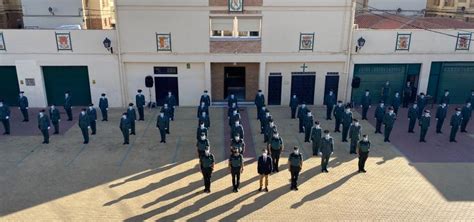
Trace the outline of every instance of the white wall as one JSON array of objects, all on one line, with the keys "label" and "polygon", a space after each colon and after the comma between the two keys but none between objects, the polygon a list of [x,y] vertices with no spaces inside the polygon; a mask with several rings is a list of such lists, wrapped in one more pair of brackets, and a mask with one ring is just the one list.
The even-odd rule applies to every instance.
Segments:
[{"label": "white wall", "polygon": [[[80,9],[82,9],[82,0],[21,0],[22,4],[24,20],[24,24],[26,27],[31,26],[35,26],[44,29],[50,29],[55,28],[61,25],[76,24],[82,24],[82,14],[80,14]],[[48,10],[49,7],[53,8],[55,16],[51,15]]]}]

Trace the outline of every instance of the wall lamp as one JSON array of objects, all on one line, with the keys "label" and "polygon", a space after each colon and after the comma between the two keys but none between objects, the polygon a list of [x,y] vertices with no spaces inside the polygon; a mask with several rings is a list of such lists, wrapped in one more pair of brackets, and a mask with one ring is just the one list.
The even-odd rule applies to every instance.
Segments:
[{"label": "wall lamp", "polygon": [[366,41],[363,37],[360,37],[357,41],[356,52],[357,52],[365,45]]},{"label": "wall lamp", "polygon": [[106,37],[103,42],[104,47],[113,54],[113,47],[111,45],[111,40]]}]

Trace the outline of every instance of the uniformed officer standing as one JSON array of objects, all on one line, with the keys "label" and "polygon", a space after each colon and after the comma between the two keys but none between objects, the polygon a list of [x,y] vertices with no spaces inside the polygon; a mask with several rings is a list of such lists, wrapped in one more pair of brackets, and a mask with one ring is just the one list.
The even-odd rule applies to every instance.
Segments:
[{"label": "uniformed officer standing", "polygon": [[472,115],[472,105],[469,101],[462,109],[461,112],[462,116],[461,131],[463,133],[467,133],[466,128]]},{"label": "uniformed officer standing", "polygon": [[391,82],[387,81],[386,82],[382,88],[382,90],[381,97],[385,104],[388,104],[388,99],[390,95],[390,83]]},{"label": "uniformed officer standing", "polygon": [[371,143],[368,138],[368,135],[363,135],[363,139],[362,140],[358,142],[357,151],[358,155],[359,153],[358,172],[361,173],[366,173],[365,166],[366,160],[368,159],[368,155],[371,147]]},{"label": "uniformed officer standing", "polygon": [[200,118],[201,117],[203,112],[209,113],[209,108],[206,104],[205,102],[201,102],[201,103],[197,110],[197,118]]},{"label": "uniformed officer standing", "polygon": [[263,94],[262,90],[258,90],[258,92],[256,96],[255,95],[255,99],[254,102],[257,108],[257,119],[261,118],[260,117],[261,108],[265,105],[265,98]]},{"label": "uniformed officer standing", "polygon": [[467,97],[466,102],[466,103],[469,102],[472,104],[470,105],[474,104],[474,90],[471,90],[471,95]]},{"label": "uniformed officer standing", "polygon": [[230,107],[228,109],[227,116],[230,120],[230,118],[236,109],[238,112],[238,108],[236,104],[237,103],[232,103]]},{"label": "uniformed officer standing", "polygon": [[321,143],[322,135],[322,128],[320,127],[320,123],[319,121],[315,121],[315,127],[314,125],[311,131],[311,136],[312,146],[313,156],[318,156],[319,151]]},{"label": "uniformed officer standing", "polygon": [[[172,113],[170,112],[172,112],[167,103],[166,102],[160,110],[162,112],[163,112],[165,117],[168,118],[168,122],[170,122]],[[166,131],[167,134],[171,133],[169,132],[170,130],[169,125]],[[202,117],[198,117],[199,119]]]},{"label": "uniformed officer standing", "polygon": [[240,121],[241,117],[240,114],[239,114],[237,109],[234,109],[232,112],[232,113],[229,118],[229,126],[232,127],[235,123],[236,121]]},{"label": "uniformed officer standing", "polygon": [[350,154],[356,154],[357,145],[360,139],[361,133],[361,127],[359,122],[357,119],[353,119],[353,122],[350,127],[349,132],[349,136],[351,140],[350,145]]},{"label": "uniformed officer standing", "polygon": [[203,133],[200,135],[200,139],[199,139],[196,144],[198,156],[199,160],[205,154],[205,150],[209,147],[210,147],[209,141],[206,136],[205,133]]},{"label": "uniformed officer standing", "polygon": [[204,103],[206,107],[209,107],[211,104],[210,96],[208,94],[208,90],[204,90],[204,94],[202,95],[201,96],[200,100],[200,104]]},{"label": "uniformed officer standing", "polygon": [[394,112],[393,107],[389,107],[389,112],[385,114],[384,119],[383,117],[384,131],[384,142],[390,142],[390,135],[394,125],[396,119],[396,115]]},{"label": "uniformed officer standing", "polygon": [[446,89],[444,92],[444,94],[440,99],[439,103],[441,104],[444,103],[448,106],[450,103],[450,97],[449,93],[450,94],[449,90]]},{"label": "uniformed officer standing", "polygon": [[309,111],[306,116],[305,120],[304,121],[304,127],[305,137],[304,142],[308,142],[309,144],[310,140],[311,130],[313,126],[314,120],[311,111]]},{"label": "uniformed officer standing", "polygon": [[333,139],[330,135],[329,130],[325,130],[324,133],[324,138],[322,138],[321,143],[321,149],[319,154],[321,155],[321,168],[322,166],[321,172],[323,172],[328,173],[327,166],[329,162],[330,157],[333,153],[334,147],[334,143]]},{"label": "uniformed officer standing", "polygon": [[19,108],[23,116],[23,122],[27,122],[29,121],[28,108],[29,110],[28,98],[25,96],[23,91],[22,90],[19,94],[18,102],[19,106]]},{"label": "uniformed officer standing", "polygon": [[384,102],[382,101],[381,101],[379,106],[377,107],[375,111],[374,116],[376,120],[376,127],[375,134],[380,133],[380,134],[382,133],[381,130],[382,122],[386,111],[385,110]]},{"label": "uniformed officer standing", "polygon": [[420,138],[419,142],[424,142],[426,143],[425,137],[427,133],[428,129],[430,125],[431,116],[430,115],[430,111],[425,109],[424,114],[420,119],[419,121],[420,131]]},{"label": "uniformed officer standing", "polygon": [[400,108],[401,102],[400,93],[397,91],[392,99],[391,103],[395,113],[398,114],[399,106]]},{"label": "uniformed officer standing", "polygon": [[294,119],[295,119],[296,113],[297,108],[299,104],[299,101],[295,93],[290,100],[289,107],[290,105],[291,111],[291,118]]},{"label": "uniformed officer standing", "polygon": [[411,86],[411,82],[407,82],[405,87],[403,91],[403,107],[406,108],[407,108],[411,98],[413,91],[413,87]]},{"label": "uniformed officer standing", "polygon": [[156,127],[158,128],[160,132],[160,136],[161,138],[160,143],[166,143],[166,135],[168,130],[169,122],[169,118],[166,116],[165,116],[164,112],[160,111],[159,117],[157,118],[157,122]]},{"label": "uniformed officer standing", "polygon": [[273,162],[273,172],[279,172],[279,161],[281,153],[282,152],[284,148],[284,144],[282,138],[280,137],[278,132],[275,132],[272,137],[269,141],[267,147],[268,151],[272,158]]},{"label": "uniformed officer standing", "polygon": [[67,121],[71,121],[73,120],[72,109],[72,102],[71,100],[72,98],[70,94],[70,91],[66,91],[65,93],[64,108],[68,117]]},{"label": "uniformed officer standing", "polygon": [[327,94],[325,99],[326,111],[326,120],[332,120],[331,116],[335,105],[336,105],[336,101],[337,99],[332,89],[331,90],[330,88],[328,96]]},{"label": "uniformed officer standing", "polygon": [[205,154],[200,157],[200,163],[201,171],[203,175],[204,185],[205,187],[204,192],[206,193],[210,193],[211,191],[211,181],[212,173],[214,169],[215,161],[214,155],[210,153],[210,147],[206,147],[204,153]]},{"label": "uniformed officer standing", "polygon": [[275,132],[277,132],[277,129],[275,124],[272,118],[268,122],[268,124],[266,126],[264,136],[264,143],[268,143],[268,142],[272,137]]},{"label": "uniformed officer standing", "polygon": [[235,104],[237,108],[238,106],[238,101],[234,94],[230,94],[230,95],[228,99],[228,107],[232,107],[232,104],[236,103]]},{"label": "uniformed officer standing", "polygon": [[198,127],[197,130],[196,135],[196,139],[199,140],[202,133],[204,133],[204,134],[206,137],[207,139],[208,135],[208,128],[206,128],[203,122],[200,122]]},{"label": "uniformed officer standing", "polygon": [[144,121],[144,111],[145,101],[145,97],[142,93],[142,90],[140,89],[136,91],[138,92],[135,98],[136,100],[136,105],[138,110],[139,116],[138,122],[139,121]]},{"label": "uniformed officer standing", "polygon": [[60,112],[59,111],[55,106],[55,104],[52,104],[49,110],[49,113],[50,119],[54,128],[54,133],[52,134],[59,134],[59,123],[61,120]]},{"label": "uniformed officer standing", "polygon": [[49,144],[49,137],[50,121],[47,115],[45,115],[45,111],[44,109],[40,111],[38,115],[38,127],[41,132],[43,136],[43,144]]},{"label": "uniformed officer standing", "polygon": [[236,150],[234,150],[229,159],[229,170],[231,171],[233,190],[233,192],[238,192],[238,191],[240,184],[240,176],[242,172],[243,174],[244,167],[243,156]]},{"label": "uniformed officer standing", "polygon": [[108,110],[109,106],[108,102],[108,98],[106,98],[106,94],[102,92],[101,97],[99,100],[99,107],[101,111],[102,117],[102,121],[108,121]]},{"label": "uniformed officer standing", "polygon": [[341,125],[344,112],[344,108],[342,102],[343,101],[338,101],[336,107],[334,109],[333,114],[335,118],[335,132],[341,132],[340,129],[340,125]]},{"label": "uniformed officer standing", "polygon": [[416,103],[414,103],[412,107],[409,108],[408,112],[408,116],[409,124],[408,133],[414,133],[414,128],[419,115],[420,110]]},{"label": "uniformed officer standing", "polygon": [[206,112],[202,112],[204,113],[201,113],[201,117],[199,118],[199,122],[203,122],[206,128],[210,128],[210,119]]},{"label": "uniformed officer standing", "polygon": [[136,135],[135,132],[135,122],[137,118],[136,117],[136,112],[133,106],[135,105],[133,103],[129,103],[129,106],[127,110],[127,116],[128,120],[130,123],[131,131],[130,135]]},{"label": "uniformed officer standing", "polygon": [[80,114],[79,117],[79,122],[78,124],[81,130],[83,137],[84,141],[83,143],[88,145],[89,139],[88,129],[90,129],[90,122],[89,117],[86,112],[86,109],[82,109]]},{"label": "uniformed officer standing", "polygon": [[264,107],[262,107],[262,111],[260,113],[261,117],[259,118],[260,124],[261,134],[264,134],[267,126],[268,124],[268,117],[270,116],[270,112]]},{"label": "uniformed officer standing", "polygon": [[129,144],[129,140],[130,130],[131,127],[130,122],[127,116],[129,115],[125,112],[124,114],[123,112],[121,119],[120,118],[120,123],[119,127],[122,133],[124,140],[123,145]]},{"label": "uniformed officer standing", "polygon": [[177,101],[175,97],[172,93],[173,92],[168,92],[168,95],[166,99],[165,98],[165,103],[167,103],[168,104],[170,109],[171,109],[171,112],[170,117],[171,121],[174,121],[174,116],[175,108],[177,104]]},{"label": "uniformed officer standing", "polygon": [[243,139],[244,139],[244,131],[243,127],[240,123],[238,120],[232,128],[231,131],[231,138],[233,138],[237,135],[241,136],[239,137]]},{"label": "uniformed officer standing", "polygon": [[447,108],[446,103],[442,103],[442,104],[438,106],[436,113],[436,121],[437,119],[436,132],[437,134],[441,134],[442,132],[441,130],[445,119],[447,115]]},{"label": "uniformed officer standing", "polygon": [[308,110],[305,103],[303,102],[300,107],[299,107],[297,112],[297,116],[299,120],[299,133],[304,133],[304,119],[306,118]]},{"label": "uniformed officer standing", "polygon": [[258,190],[258,191],[262,191],[263,184],[263,180],[265,180],[265,187],[264,191],[268,193],[268,179],[269,175],[273,172],[273,163],[272,158],[268,156],[268,152],[266,148],[262,150],[262,155],[258,158],[257,171],[260,176],[260,186]]},{"label": "uniformed officer standing", "polygon": [[3,135],[9,135],[10,133],[10,111],[9,107],[5,104],[3,99],[0,99],[0,120],[2,123],[4,128],[4,132]]},{"label": "uniformed officer standing", "polygon": [[353,120],[353,115],[351,111],[349,104],[347,107],[346,105],[345,111],[343,115],[342,122],[343,129],[342,136],[342,142],[348,142],[347,139],[349,129]]},{"label": "uniformed officer standing", "polygon": [[244,140],[239,136],[241,135],[235,135],[233,139],[231,141],[231,145],[230,149],[231,153],[235,150],[236,150],[241,154],[243,155],[245,151],[245,144]]},{"label": "uniformed officer standing", "polygon": [[298,147],[294,147],[293,151],[289,156],[288,161],[289,169],[291,176],[291,186],[290,190],[294,190],[297,191],[298,189],[298,184],[297,184],[299,173],[301,172],[303,164],[303,159],[302,155],[299,151]]},{"label": "uniformed officer standing", "polygon": [[419,108],[418,117],[420,119],[423,113],[424,108],[425,109],[427,102],[427,100],[424,93],[420,93],[419,98],[418,96],[417,103]]},{"label": "uniformed officer standing", "polygon": [[93,104],[90,104],[88,110],[87,109],[87,114],[89,118],[91,130],[92,131],[92,135],[95,135],[96,133],[96,128],[97,114],[96,110],[93,106]]},{"label": "uniformed officer standing", "polygon": [[367,120],[367,113],[370,107],[371,107],[372,101],[371,97],[370,92],[369,90],[366,90],[364,95],[362,96],[361,101],[362,113],[362,120]]},{"label": "uniformed officer standing", "polygon": [[450,137],[450,142],[457,142],[456,139],[456,135],[459,129],[462,122],[461,108],[456,108],[456,110],[455,114],[452,115],[450,123],[451,128]]}]

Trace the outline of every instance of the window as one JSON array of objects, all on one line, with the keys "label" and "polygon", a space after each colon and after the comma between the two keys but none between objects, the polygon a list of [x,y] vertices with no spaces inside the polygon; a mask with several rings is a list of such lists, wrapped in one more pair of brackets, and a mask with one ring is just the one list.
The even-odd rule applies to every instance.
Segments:
[{"label": "window", "polygon": [[232,18],[228,17],[226,18],[211,18],[210,23],[211,29],[210,33],[211,37],[222,37],[245,38],[260,38],[260,29],[261,25],[260,22],[260,18],[240,18],[234,17]]},{"label": "window", "polygon": [[233,35],[233,24],[234,22],[232,18],[216,18],[211,20],[211,27],[212,33],[210,34],[214,37],[219,37],[228,36],[232,37]]}]

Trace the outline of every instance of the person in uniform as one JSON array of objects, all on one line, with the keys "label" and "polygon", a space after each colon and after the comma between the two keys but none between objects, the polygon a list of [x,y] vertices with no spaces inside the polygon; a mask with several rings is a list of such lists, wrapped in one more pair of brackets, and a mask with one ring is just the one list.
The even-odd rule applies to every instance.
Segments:
[{"label": "person in uniform", "polygon": [[437,121],[436,128],[436,132],[437,134],[441,134],[442,132],[441,130],[445,119],[447,115],[447,107],[446,103],[441,103],[441,105],[439,105],[436,112],[436,116],[435,116]]},{"label": "person in uniform", "polygon": [[333,139],[330,135],[329,130],[325,130],[324,132],[324,136],[321,141],[321,149],[319,154],[321,155],[321,168],[322,166],[321,172],[323,172],[328,173],[327,166],[329,162],[330,157],[333,153],[334,149],[334,141]]},{"label": "person in uniform", "polygon": [[23,122],[27,122],[29,121],[28,108],[29,110],[28,98],[25,96],[23,91],[22,90],[19,94],[18,102],[19,106],[19,108],[23,116]]},{"label": "person in uniform", "polygon": [[0,99],[0,120],[2,123],[4,128],[4,132],[3,135],[9,135],[10,133],[10,111],[9,107],[5,104],[3,99]]},{"label": "person in uniform", "polygon": [[[163,107],[159,110],[163,112],[165,117],[168,118],[168,125],[171,120],[172,111],[169,107],[167,103],[164,103]],[[170,132],[169,124],[166,131],[167,134],[170,134],[169,130]]]},{"label": "person in uniform", "polygon": [[289,156],[288,161],[289,170],[291,175],[291,186],[290,190],[298,191],[298,185],[297,183],[299,174],[301,172],[303,164],[303,159],[302,155],[299,151],[299,147],[295,147],[294,146],[293,151]]},{"label": "person in uniform", "polygon": [[420,110],[416,103],[414,103],[412,107],[409,108],[408,112],[408,116],[409,124],[408,133],[414,133],[414,128],[419,115]]},{"label": "person in uniform", "polygon": [[129,144],[129,140],[130,130],[131,127],[130,122],[128,118],[128,113],[124,112],[126,113],[123,113],[121,118],[120,121],[119,127],[122,133],[124,140],[123,145]]},{"label": "person in uniform", "polygon": [[240,136],[240,138],[244,139],[244,131],[243,127],[238,120],[232,128],[231,131],[231,138],[234,138],[236,134]]},{"label": "person in uniform", "polygon": [[196,139],[199,140],[202,134],[203,134],[203,132],[206,137],[207,139],[208,135],[208,128],[206,128],[204,123],[203,122],[199,122],[199,125],[197,129],[196,135]]},{"label": "person in uniform", "polygon": [[366,90],[364,95],[362,96],[360,105],[362,109],[362,120],[367,120],[367,115],[369,108],[371,108],[372,101],[371,97],[370,92],[369,90]]},{"label": "person in uniform", "polygon": [[43,144],[49,144],[49,137],[50,121],[47,115],[45,115],[45,111],[44,109],[40,111],[38,115],[38,127],[41,132],[43,136]]},{"label": "person in uniform", "polygon": [[166,97],[165,102],[166,103],[168,104],[171,111],[170,114],[170,120],[173,121],[174,121],[174,114],[177,103],[177,101],[175,97],[172,93],[173,92],[168,92],[168,96]]},{"label": "person in uniform", "polygon": [[88,110],[87,109],[87,114],[89,118],[91,130],[93,132],[90,134],[95,135],[96,133],[96,128],[97,114],[96,110],[93,106],[93,104],[90,104]]},{"label": "person in uniform", "polygon": [[136,112],[133,106],[135,105],[133,103],[129,103],[129,106],[127,110],[127,116],[128,120],[130,123],[131,131],[130,135],[136,135],[135,130]]},{"label": "person in uniform", "polygon": [[471,92],[470,96],[467,97],[466,102],[466,103],[469,102],[472,104],[470,105],[474,104],[474,90],[471,90]]},{"label": "person in uniform", "polygon": [[284,144],[282,138],[280,137],[278,132],[275,132],[272,137],[269,141],[267,147],[268,152],[271,156],[273,161],[273,172],[279,172],[279,161],[281,153],[282,152],[284,148]]},{"label": "person in uniform", "polygon": [[239,114],[237,109],[233,109],[235,110],[232,110],[232,112],[229,118],[229,126],[232,127],[235,123],[236,121],[240,121],[241,117],[240,114]]},{"label": "person in uniform", "polygon": [[386,113],[384,103],[385,102],[381,101],[379,106],[377,107],[375,111],[374,116],[376,120],[376,127],[375,134],[380,133],[380,134],[382,133],[381,130],[382,123],[385,113]]},{"label": "person in uniform", "polygon": [[238,108],[236,104],[237,103],[233,103],[228,109],[227,114],[227,116],[230,120],[230,118],[234,112],[235,111],[237,110],[237,113],[239,109]]},{"label": "person in uniform", "polygon": [[268,123],[265,128],[264,139],[264,143],[268,143],[268,141],[272,138],[273,134],[276,130],[276,126],[273,120],[274,119],[269,119]]},{"label": "person in uniform", "polygon": [[394,111],[397,115],[398,114],[399,106],[400,108],[401,102],[400,93],[397,91],[392,99],[391,104],[394,109]]},{"label": "person in uniform", "polygon": [[201,103],[197,110],[197,118],[200,118],[201,117],[203,112],[209,113],[209,108],[206,104],[205,102],[201,102]]},{"label": "person in uniform", "polygon": [[349,130],[350,144],[350,154],[357,154],[356,151],[358,142],[359,142],[361,134],[361,127],[359,122],[357,119],[353,119],[353,123],[351,125]]},{"label": "person in uniform", "polygon": [[340,130],[340,126],[342,122],[343,112],[344,114],[344,108],[342,102],[343,101],[338,101],[337,104],[334,109],[333,114],[335,118],[335,131],[333,132],[341,132]]},{"label": "person in uniform", "polygon": [[426,137],[427,132],[430,125],[431,116],[430,115],[430,110],[426,110],[425,109],[424,114],[420,119],[419,121],[420,131],[420,138],[419,142],[423,142],[426,143],[425,137]]},{"label": "person in uniform", "polygon": [[299,107],[297,112],[297,116],[299,120],[299,133],[304,133],[304,119],[306,118],[307,114],[307,112],[309,112],[308,108],[307,108],[305,103],[303,102],[300,107]]},{"label": "person in uniform", "polygon": [[63,106],[65,110],[68,117],[67,121],[71,121],[73,120],[72,109],[72,103],[71,98],[70,91],[66,91],[65,94],[64,104]]},{"label": "person in uniform", "polygon": [[304,142],[308,142],[309,144],[310,140],[311,130],[313,126],[314,120],[311,111],[309,111],[306,116],[305,120],[304,121],[304,129],[305,137]]},{"label": "person in uniform", "polygon": [[403,91],[403,106],[404,108],[408,108],[408,105],[410,102],[413,91],[413,87],[411,86],[411,82],[407,82],[405,87]]},{"label": "person in uniform", "polygon": [[235,104],[236,107],[238,107],[238,101],[234,94],[231,94],[228,99],[228,107],[232,107],[232,104]]},{"label": "person in uniform", "polygon": [[145,97],[142,93],[142,90],[140,89],[137,90],[137,95],[135,97],[137,109],[138,109],[139,117],[138,121],[144,121],[144,111],[145,101]]},{"label": "person in uniform", "polygon": [[368,138],[368,135],[363,135],[363,139],[358,142],[357,148],[357,152],[359,156],[358,167],[358,172],[361,173],[366,173],[365,166],[366,160],[368,159],[368,155],[371,147],[371,143]]},{"label": "person in uniform", "polygon": [[417,98],[417,102],[419,109],[418,115],[418,119],[420,119],[423,113],[424,108],[425,109],[427,102],[427,100],[424,93],[420,93],[419,97]]},{"label": "person in uniform", "polygon": [[450,136],[450,142],[457,142],[456,139],[456,135],[459,129],[462,122],[461,108],[460,110],[459,106],[456,110],[455,114],[452,115],[450,122],[451,129]]},{"label": "person in uniform", "polygon": [[103,93],[102,92],[101,97],[99,100],[99,107],[101,111],[102,117],[102,121],[108,121],[108,110],[109,106],[108,102],[108,98],[107,98],[105,93]]},{"label": "person in uniform", "polygon": [[229,164],[228,166],[231,173],[232,178],[233,192],[238,192],[238,191],[240,184],[240,176],[242,172],[243,174],[244,167],[243,156],[236,150],[235,149],[229,158]]},{"label": "person in uniform", "polygon": [[209,107],[211,104],[210,96],[208,94],[208,90],[204,90],[204,92],[202,96],[201,94],[200,103],[200,104],[204,103],[206,107]]},{"label": "person in uniform", "polygon": [[319,151],[321,143],[322,133],[322,128],[320,127],[320,123],[319,121],[315,121],[315,125],[312,127],[311,134],[312,148],[313,156],[318,156]]},{"label": "person in uniform", "polygon": [[295,93],[290,100],[289,107],[290,105],[291,113],[291,118],[294,119],[295,119],[296,113],[297,107],[298,109],[299,101]]},{"label": "person in uniform", "polygon": [[262,107],[262,111],[260,113],[261,117],[259,118],[260,124],[260,130],[261,130],[260,134],[264,134],[267,126],[268,124],[268,117],[270,116],[270,112],[264,107]]},{"label": "person in uniform", "polygon": [[330,89],[328,95],[327,94],[325,99],[326,111],[326,120],[332,120],[331,116],[335,105],[336,105],[336,101],[337,99],[332,89]]},{"label": "person in uniform", "polygon": [[462,133],[467,133],[467,132],[466,128],[472,115],[472,105],[469,101],[462,109],[461,112],[462,115],[461,130]]},{"label": "person in uniform", "polygon": [[89,117],[86,112],[86,109],[82,109],[80,114],[79,116],[79,120],[78,124],[83,136],[84,142],[82,143],[87,144],[88,144],[89,140],[89,136],[88,131],[91,127],[90,126],[90,122]]},{"label": "person in uniform", "polygon": [[260,181],[259,179],[260,185],[258,191],[262,191],[263,184],[263,183],[265,179],[265,187],[263,191],[268,192],[268,179],[269,175],[273,172],[273,163],[272,159],[269,155],[268,157],[268,153],[267,149],[263,149],[262,151],[262,155],[258,158],[257,171],[257,172],[260,176]]},{"label": "person in uniform", "polygon": [[258,92],[256,96],[255,95],[255,99],[254,102],[257,108],[257,119],[261,118],[260,117],[261,108],[265,105],[265,96],[263,94],[262,90],[258,90]]},{"label": "person in uniform", "polygon": [[394,125],[396,119],[396,115],[394,112],[393,107],[389,107],[389,112],[384,115],[383,121],[384,127],[384,142],[390,142],[390,135]]},{"label": "person in uniform", "polygon": [[391,91],[390,87],[390,83],[389,81],[385,81],[387,82],[383,85],[382,90],[381,97],[385,104],[388,104],[388,99],[390,96],[390,91]]},{"label": "person in uniform", "polygon": [[440,99],[439,104],[445,103],[448,106],[450,103],[450,94],[449,90],[446,89],[444,92],[444,94]]},{"label": "person in uniform", "polygon": [[206,128],[210,128],[210,119],[206,112],[202,112],[204,113],[201,113],[201,115],[199,119],[199,122],[203,122]]},{"label": "person in uniform", "polygon": [[210,147],[209,141],[206,136],[205,133],[203,133],[200,135],[200,139],[198,140],[196,144],[198,157],[200,160],[201,158],[205,153],[205,150]]},{"label": "person in uniform", "polygon": [[49,119],[50,119],[52,124],[54,128],[54,133],[52,134],[59,134],[59,123],[61,120],[60,112],[59,111],[55,106],[55,104],[52,104],[49,110]]},{"label": "person in uniform", "polygon": [[157,119],[156,127],[159,129],[161,138],[160,143],[166,143],[166,135],[169,131],[168,126],[169,128],[169,123],[170,119],[166,116],[165,115],[163,111],[160,111],[160,113]]},{"label": "person in uniform", "polygon": [[214,155],[210,153],[210,147],[206,147],[204,153],[205,154],[200,157],[200,165],[201,171],[203,175],[204,185],[204,192],[206,193],[210,193],[211,191],[211,178],[215,163],[215,159]]},{"label": "person in uniform", "polygon": [[239,136],[238,134],[234,136],[234,137],[231,141],[231,145],[230,149],[231,153],[236,150],[241,154],[243,155],[245,151],[245,142],[240,138],[240,134]]},{"label": "person in uniform", "polygon": [[342,135],[342,142],[348,142],[347,139],[348,134],[350,126],[351,126],[353,119],[353,115],[351,111],[351,109],[349,105],[347,105],[343,114],[342,123],[343,128]]}]

